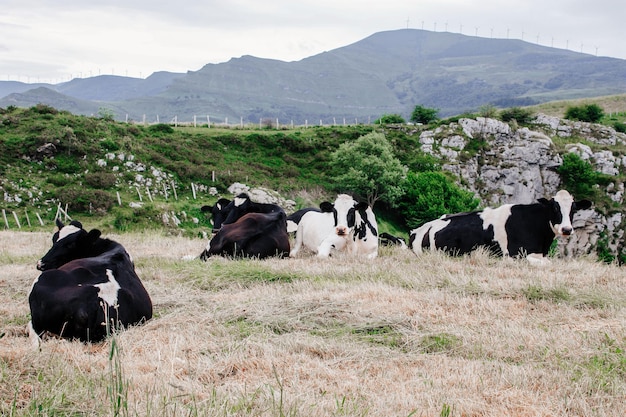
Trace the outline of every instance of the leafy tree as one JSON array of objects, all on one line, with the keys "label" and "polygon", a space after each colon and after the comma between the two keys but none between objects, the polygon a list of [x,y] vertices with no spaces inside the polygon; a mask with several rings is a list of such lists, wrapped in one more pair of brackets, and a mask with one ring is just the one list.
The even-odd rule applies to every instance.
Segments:
[{"label": "leafy tree", "polygon": [[460,188],[442,172],[423,172],[419,173],[409,172],[404,183],[404,194],[398,204],[399,209],[406,220],[407,226],[414,228],[439,217],[444,214],[456,213],[476,210],[480,201],[470,192]]},{"label": "leafy tree", "polygon": [[439,119],[438,114],[438,110],[433,108],[428,108],[420,105],[416,105],[412,113],[410,120],[416,123],[427,124],[431,122],[435,121]]},{"label": "leafy tree", "polygon": [[385,114],[378,119],[374,121],[374,124],[401,124],[406,123],[405,119],[400,115],[398,114]]},{"label": "leafy tree", "polygon": [[576,106],[571,106],[566,109],[565,116],[566,119],[582,121],[586,122],[595,123],[599,122],[604,116],[604,111],[599,105],[595,104],[590,104],[586,105]]},{"label": "leafy tree", "polygon": [[334,172],[339,172],[335,179],[340,188],[357,194],[367,199],[368,204],[373,207],[376,201],[380,199],[393,206],[402,193],[401,184],[406,170],[399,160],[394,156],[393,149],[383,133],[371,132],[352,142],[344,142],[330,157],[330,165]]}]

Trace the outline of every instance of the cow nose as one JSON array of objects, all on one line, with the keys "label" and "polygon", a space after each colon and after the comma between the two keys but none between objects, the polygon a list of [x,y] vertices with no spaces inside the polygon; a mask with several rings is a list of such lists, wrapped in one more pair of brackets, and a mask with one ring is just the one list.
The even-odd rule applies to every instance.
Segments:
[{"label": "cow nose", "polygon": [[44,264],[40,259],[37,263],[37,264],[36,268],[41,271],[43,271],[44,265]]},{"label": "cow nose", "polygon": [[563,227],[561,230],[561,231],[564,236],[568,236],[572,234],[572,228],[570,227]]},{"label": "cow nose", "polygon": [[336,234],[340,236],[342,236],[347,234],[348,228],[344,226],[340,226],[336,227]]}]

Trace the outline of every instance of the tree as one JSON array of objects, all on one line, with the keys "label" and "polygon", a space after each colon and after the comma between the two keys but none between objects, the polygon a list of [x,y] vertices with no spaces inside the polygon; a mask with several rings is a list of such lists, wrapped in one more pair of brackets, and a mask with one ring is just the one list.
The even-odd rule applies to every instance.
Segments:
[{"label": "tree", "polygon": [[349,191],[367,199],[368,204],[373,207],[377,200],[384,201],[393,206],[402,193],[401,185],[406,169],[394,155],[392,146],[383,133],[372,132],[358,138],[356,141],[343,143],[330,157],[330,165],[334,172],[339,173],[334,177],[339,189]]},{"label": "tree", "polygon": [[470,192],[460,188],[442,172],[423,172],[417,173],[409,172],[404,183],[404,194],[399,201],[398,207],[407,224],[411,228],[417,227],[444,214],[464,212],[475,210],[478,206],[479,200]]},{"label": "tree", "polygon": [[420,105],[416,105],[412,113],[410,120],[416,123],[427,124],[434,121],[438,120],[438,110],[433,108],[427,108]]}]

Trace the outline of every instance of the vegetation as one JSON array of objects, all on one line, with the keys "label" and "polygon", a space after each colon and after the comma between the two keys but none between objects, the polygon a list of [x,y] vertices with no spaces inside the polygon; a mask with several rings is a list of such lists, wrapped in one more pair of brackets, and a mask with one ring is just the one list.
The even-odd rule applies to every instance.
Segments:
[{"label": "vegetation", "polygon": [[597,123],[604,117],[604,112],[602,108],[594,103],[585,105],[568,107],[565,113],[565,118],[572,120],[575,120],[593,123]]},{"label": "vegetation", "polygon": [[[38,350],[31,345],[25,330],[30,317],[26,298],[35,274],[35,261],[49,248],[51,233],[0,231],[0,271],[8,280],[0,280],[0,416],[32,416],[390,416],[485,415],[626,416],[626,340],[623,323],[626,304],[623,267],[599,263],[588,259],[556,259],[544,267],[534,267],[525,261],[492,258],[481,252],[455,259],[438,253],[415,254],[398,248],[386,248],[372,261],[340,257],[321,260],[305,254],[301,258],[236,261],[222,258],[182,261],[181,257],[198,254],[205,245],[204,239],[169,236],[159,232],[127,233],[114,237],[132,252],[137,271],[153,300],[155,317],[144,325],[127,329],[96,345],[47,338]],[[86,219],[85,227],[91,228],[92,219]]]},{"label": "vegetation", "polygon": [[353,142],[346,142],[340,145],[338,149],[330,155],[330,166],[337,173],[334,179],[339,192],[353,192],[367,200],[368,203],[372,208],[379,199],[393,206],[402,193],[401,185],[406,170],[395,156],[391,145],[383,133],[373,132],[359,138]]},{"label": "vegetation", "polygon": [[465,212],[475,210],[481,202],[473,194],[459,187],[442,172],[425,172],[417,173],[409,172],[405,184],[405,192],[398,205],[405,217],[407,225],[411,229],[419,226],[444,214]]},{"label": "vegetation", "polygon": [[562,180],[564,188],[568,189],[577,199],[585,198],[597,201],[598,197],[595,187],[599,184],[607,185],[610,181],[609,177],[594,170],[592,166],[589,162],[584,160],[576,153],[566,153],[563,157],[563,163],[557,168]]},{"label": "vegetation", "polygon": [[501,120],[505,122],[510,122],[514,120],[519,124],[526,125],[530,123],[535,116],[535,114],[532,110],[524,108],[517,107],[501,110],[499,115]]},{"label": "vegetation", "polygon": [[372,123],[377,124],[401,124],[406,123],[405,119],[400,115],[398,114],[386,114],[377,119]]},{"label": "vegetation", "polygon": [[423,124],[428,124],[437,120],[438,120],[438,110],[433,108],[429,108],[421,105],[416,105],[411,114],[410,120],[413,122]]}]

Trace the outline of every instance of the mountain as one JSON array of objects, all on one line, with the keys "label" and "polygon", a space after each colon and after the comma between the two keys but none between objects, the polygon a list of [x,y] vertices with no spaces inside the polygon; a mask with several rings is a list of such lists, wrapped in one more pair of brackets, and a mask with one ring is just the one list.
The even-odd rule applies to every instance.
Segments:
[{"label": "mountain", "polygon": [[[266,118],[286,123],[334,123],[372,120],[384,114],[397,113],[408,119],[415,104],[438,109],[442,117],[475,110],[487,104],[503,107],[530,105],[555,100],[602,96],[626,92],[626,60],[594,56],[512,39],[491,39],[443,32],[404,29],[376,33],[356,43],[292,62],[244,56],[223,63],[206,65],[199,70],[184,74],[156,73],[144,80],[124,77],[102,76],[77,80],[49,87],[61,95],[54,97],[42,94],[40,102],[62,109],[71,98],[86,100],[85,109],[71,110],[83,114],[93,113],[93,106],[109,108],[119,119],[169,120],[175,117],[189,121],[196,115],[220,122],[225,120],[257,123]],[[0,108],[8,105],[27,106],[36,98],[35,90],[27,95],[30,101],[22,101],[23,95],[10,94],[0,100]],[[0,93],[10,88],[0,82]]]}]

